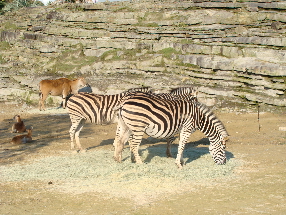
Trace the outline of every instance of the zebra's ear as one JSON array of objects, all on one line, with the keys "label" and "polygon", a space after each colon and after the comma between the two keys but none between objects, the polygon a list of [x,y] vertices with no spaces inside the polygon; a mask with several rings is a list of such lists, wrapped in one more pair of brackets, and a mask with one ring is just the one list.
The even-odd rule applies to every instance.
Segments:
[{"label": "zebra's ear", "polygon": [[197,97],[198,93],[198,91],[195,91],[193,94],[194,97]]},{"label": "zebra's ear", "polygon": [[229,140],[229,136],[224,136],[223,139],[223,141],[225,141]]}]

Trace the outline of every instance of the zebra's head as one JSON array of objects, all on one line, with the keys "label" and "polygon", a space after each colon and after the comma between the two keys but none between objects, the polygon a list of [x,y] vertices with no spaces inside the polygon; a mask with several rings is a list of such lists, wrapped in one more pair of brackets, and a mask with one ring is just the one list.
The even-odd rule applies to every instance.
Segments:
[{"label": "zebra's head", "polygon": [[226,141],[228,140],[228,136],[222,136],[218,141],[210,140],[210,142],[209,151],[212,156],[215,163],[219,165],[222,165],[226,163],[226,157],[225,153],[226,145]]}]

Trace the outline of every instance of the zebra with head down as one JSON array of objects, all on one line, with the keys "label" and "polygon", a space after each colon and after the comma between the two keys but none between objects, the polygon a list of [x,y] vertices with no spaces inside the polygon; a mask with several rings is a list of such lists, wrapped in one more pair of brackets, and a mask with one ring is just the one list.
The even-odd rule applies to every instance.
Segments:
[{"label": "zebra with head down", "polygon": [[[179,100],[177,99],[185,100],[189,101],[187,100],[197,99],[197,95],[198,93],[197,89],[192,86],[187,86],[183,87],[179,87],[171,89],[168,93],[153,93],[152,91],[146,92],[151,96],[156,97],[160,99],[169,100]],[[176,138],[175,136],[169,136],[171,137],[166,137],[167,142],[166,155],[168,157],[172,157],[171,150],[171,148],[172,144]],[[131,150],[131,157],[132,161],[135,161],[134,155]],[[130,97],[130,95],[127,96],[122,98],[122,101],[126,100],[125,99]],[[120,132],[120,127],[116,128],[118,129],[117,132]],[[115,141],[113,145],[115,146]],[[131,138],[132,140],[132,135]]]},{"label": "zebra with head down", "polygon": [[226,162],[225,150],[228,134],[223,124],[207,107],[198,102],[195,97],[187,100],[180,99],[168,100],[160,98],[151,94],[139,93],[125,99],[120,105],[116,107],[118,110],[118,123],[115,141],[115,146],[114,159],[119,162],[121,162],[124,144],[129,138],[129,142],[131,150],[134,155],[136,163],[142,163],[138,151],[144,132],[145,133],[150,136],[157,138],[169,138],[179,133],[180,134],[180,138],[176,163],[179,168],[182,168],[183,162],[183,154],[184,148],[191,134],[197,130],[201,131],[209,138],[210,144],[209,150],[216,164],[225,164]]}]

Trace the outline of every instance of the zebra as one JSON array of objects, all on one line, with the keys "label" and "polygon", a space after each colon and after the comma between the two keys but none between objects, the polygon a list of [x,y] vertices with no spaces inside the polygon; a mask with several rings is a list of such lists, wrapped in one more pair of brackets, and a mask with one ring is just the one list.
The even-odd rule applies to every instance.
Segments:
[{"label": "zebra", "polygon": [[[146,93],[152,96],[157,97],[161,99],[170,100],[182,99],[184,100],[197,99],[197,95],[198,93],[197,89],[192,86],[187,86],[183,87],[179,87],[171,89],[169,93],[156,93],[156,94],[151,91],[150,91]],[[170,158],[173,157],[171,153],[171,147],[176,138],[175,136],[171,136],[166,138],[167,141],[166,156]],[[133,163],[135,160],[134,154],[133,154],[131,150],[131,159]],[[120,126],[116,132],[119,133],[120,131]],[[113,144],[113,145],[115,149],[115,140]],[[122,99],[123,100],[126,98],[128,98],[128,96]]]},{"label": "zebra", "polygon": [[[79,151],[87,151],[82,149],[79,138],[79,135],[86,121],[91,123],[98,124],[107,124],[116,123],[116,115],[112,109],[119,104],[124,98],[138,92],[142,92],[152,94],[152,89],[149,87],[143,87],[141,88],[133,88],[126,91],[122,93],[114,95],[102,95],[90,93],[80,93],[71,97],[67,103],[67,108],[72,124],[69,131],[71,140],[71,149],[75,149],[74,139]],[[156,94],[162,98],[169,99],[173,97],[187,97],[188,94],[190,98],[191,97],[196,94],[196,90],[192,86],[188,87],[183,87],[172,89],[170,93],[166,93]],[[170,149],[171,145],[175,139],[173,136],[173,140],[171,137],[167,149],[167,156],[171,157]],[[168,95],[172,93],[172,96]]]},{"label": "zebra", "polygon": [[[171,89],[169,93],[163,93],[155,94],[151,95],[154,96],[158,97],[162,99],[169,100],[183,99],[184,100],[197,99],[198,91],[197,89],[192,86],[186,86],[184,87],[179,87]],[[176,137],[174,137],[176,136],[166,137],[167,143],[166,153],[167,157],[172,158],[171,149],[172,143],[175,141]],[[132,159],[133,160],[134,160],[133,156]]]},{"label": "zebra", "polygon": [[195,97],[185,100],[181,99],[167,100],[158,97],[151,94],[141,93],[124,98],[126,99],[115,108],[118,112],[118,123],[115,141],[114,159],[119,162],[121,162],[124,144],[129,137],[133,137],[129,141],[131,150],[134,155],[136,163],[142,163],[138,151],[144,132],[145,133],[150,136],[157,138],[169,138],[179,133],[180,137],[177,156],[175,162],[178,168],[182,168],[183,162],[183,153],[185,145],[191,134],[197,130],[201,131],[208,137],[210,142],[209,151],[212,156],[215,163],[218,164],[225,164],[226,162],[225,150],[226,146],[226,141],[229,135],[221,121],[204,105],[198,102]]},{"label": "zebra", "polygon": [[116,122],[116,115],[113,110],[114,107],[119,104],[119,103],[123,97],[140,91],[143,92],[150,92],[152,88],[148,87],[144,87],[140,88],[133,88],[119,94],[111,95],[102,95],[90,93],[81,92],[71,97],[70,98],[67,103],[67,108],[72,125],[71,126],[69,131],[70,135],[71,143],[71,150],[75,149],[74,139],[79,151],[86,151],[86,149],[83,149],[80,143],[79,135],[85,123],[88,122],[98,124],[110,124]]}]

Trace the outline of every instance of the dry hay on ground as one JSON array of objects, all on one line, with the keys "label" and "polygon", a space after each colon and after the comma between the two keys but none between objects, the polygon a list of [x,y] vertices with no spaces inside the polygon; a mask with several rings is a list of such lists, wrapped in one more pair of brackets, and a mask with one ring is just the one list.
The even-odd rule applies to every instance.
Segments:
[{"label": "dry hay on ground", "polygon": [[[54,189],[58,191],[73,193],[94,192],[98,192],[110,196],[128,198],[132,199],[138,204],[144,204],[164,195],[189,191],[194,190],[196,185],[209,184],[214,183],[218,180],[227,180],[235,177],[234,169],[242,164],[240,160],[234,159],[231,153],[227,152],[228,161],[226,165],[215,165],[209,153],[207,146],[195,147],[186,147],[184,158],[186,164],[182,170],[179,170],[174,163],[174,158],[166,158],[165,153],[166,145],[164,144],[149,146],[142,146],[140,152],[142,159],[145,163],[141,165],[131,163],[129,149],[125,149],[123,153],[123,163],[116,163],[112,158],[113,154],[112,150],[96,148],[85,153],[74,154],[66,153],[60,156],[52,156],[36,159],[32,163],[1,166],[0,169],[2,176],[2,181],[13,182],[29,181],[44,184],[44,188]],[[176,155],[177,147],[173,146],[173,153]]]}]

